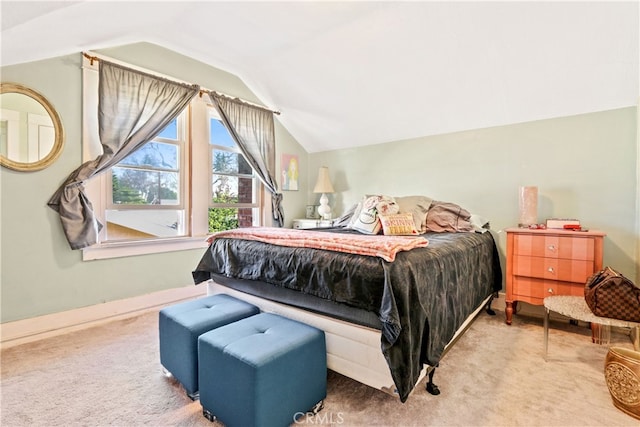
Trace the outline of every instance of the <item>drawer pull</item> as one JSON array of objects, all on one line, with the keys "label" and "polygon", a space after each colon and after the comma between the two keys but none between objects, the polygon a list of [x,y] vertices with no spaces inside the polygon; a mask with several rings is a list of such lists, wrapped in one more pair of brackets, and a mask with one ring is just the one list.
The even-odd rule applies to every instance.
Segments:
[{"label": "drawer pull", "polygon": [[548,247],[549,251],[554,252],[556,251],[556,249],[555,245],[549,245]]},{"label": "drawer pull", "polygon": [[554,273],[554,269],[553,267],[549,267],[547,270],[548,272],[553,273]]},{"label": "drawer pull", "polygon": [[550,294],[553,294],[554,292],[552,288],[549,288],[547,292]]}]

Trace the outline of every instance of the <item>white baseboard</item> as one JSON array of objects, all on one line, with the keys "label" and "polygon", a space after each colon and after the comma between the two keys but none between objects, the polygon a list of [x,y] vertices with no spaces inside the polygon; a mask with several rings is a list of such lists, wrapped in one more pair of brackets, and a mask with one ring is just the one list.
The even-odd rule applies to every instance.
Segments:
[{"label": "white baseboard", "polygon": [[112,321],[136,316],[159,308],[166,305],[206,295],[206,286],[190,286],[175,288],[144,295],[71,310],[37,317],[0,324],[0,348],[5,348],[95,326]]},{"label": "white baseboard", "polygon": [[[5,348],[75,331],[112,321],[136,316],[169,304],[206,295],[206,286],[191,286],[169,289],[149,294],[47,315],[0,324],[0,348]],[[505,304],[505,295],[501,292],[498,298],[493,299],[492,308],[504,312]],[[533,306],[527,306],[534,309],[539,307]],[[542,316],[542,309],[538,315]]]},{"label": "white baseboard", "polygon": [[[0,323],[0,348],[6,348],[95,326],[112,321],[136,316],[152,310],[156,310],[163,306],[207,295],[207,286],[190,286],[176,288],[160,291],[154,293],[81,308],[12,322]],[[544,307],[524,303],[518,303],[518,314],[543,318]],[[501,292],[492,302],[492,308],[504,313],[505,307],[505,294]]]}]

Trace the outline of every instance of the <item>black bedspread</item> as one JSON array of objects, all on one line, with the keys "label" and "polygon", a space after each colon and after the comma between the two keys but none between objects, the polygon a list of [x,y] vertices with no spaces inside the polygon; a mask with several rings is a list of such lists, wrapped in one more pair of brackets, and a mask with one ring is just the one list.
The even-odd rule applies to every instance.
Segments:
[{"label": "black bedspread", "polygon": [[[429,246],[398,253],[394,262],[387,262],[379,258],[312,249],[283,247],[254,241],[221,238],[214,240],[193,272],[195,284],[209,280],[212,273],[240,279],[255,280],[291,289],[374,312],[378,315],[382,324],[381,349],[387,361],[401,400],[405,402],[418,379],[424,363],[434,366],[439,362],[445,347],[460,326],[488,295],[501,289],[502,278],[497,248],[490,232],[482,233],[426,233]],[[326,232],[352,232],[344,229],[333,229]]]}]

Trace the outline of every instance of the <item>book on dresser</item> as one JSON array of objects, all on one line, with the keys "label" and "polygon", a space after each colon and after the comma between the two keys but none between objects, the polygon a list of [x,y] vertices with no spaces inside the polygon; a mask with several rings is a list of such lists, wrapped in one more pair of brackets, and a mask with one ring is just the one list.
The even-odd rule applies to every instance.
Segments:
[{"label": "book on dresser", "polygon": [[553,229],[561,229],[568,228],[564,226],[574,226],[579,227],[581,222],[577,219],[563,218],[550,218],[546,220],[546,227]]}]

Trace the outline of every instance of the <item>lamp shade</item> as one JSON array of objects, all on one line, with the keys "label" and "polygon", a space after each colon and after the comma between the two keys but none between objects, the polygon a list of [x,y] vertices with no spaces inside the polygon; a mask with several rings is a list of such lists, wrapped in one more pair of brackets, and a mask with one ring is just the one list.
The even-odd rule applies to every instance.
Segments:
[{"label": "lamp shade", "polygon": [[538,220],[537,215],[538,191],[538,187],[534,186],[524,186],[519,188],[519,227],[526,228],[531,225],[536,224]]},{"label": "lamp shade", "polygon": [[329,178],[329,174],[328,167],[322,166],[319,170],[317,180],[313,192],[316,193],[333,193],[334,189],[331,182]]}]

